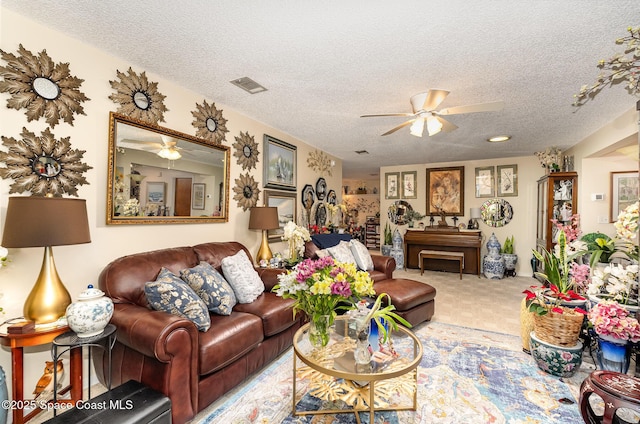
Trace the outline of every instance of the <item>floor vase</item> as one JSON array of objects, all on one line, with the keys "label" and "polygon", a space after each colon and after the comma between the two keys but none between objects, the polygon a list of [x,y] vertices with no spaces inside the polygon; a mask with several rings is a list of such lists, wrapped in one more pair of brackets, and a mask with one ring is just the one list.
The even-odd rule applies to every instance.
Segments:
[{"label": "floor vase", "polygon": [[596,357],[599,369],[617,372],[625,374],[628,371],[630,363],[631,350],[626,342],[627,341],[614,341],[598,335]]}]

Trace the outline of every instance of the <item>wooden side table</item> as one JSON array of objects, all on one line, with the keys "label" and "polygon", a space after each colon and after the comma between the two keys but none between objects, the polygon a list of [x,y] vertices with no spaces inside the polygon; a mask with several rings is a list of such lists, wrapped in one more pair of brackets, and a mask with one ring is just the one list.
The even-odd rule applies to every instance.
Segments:
[{"label": "wooden side table", "polygon": [[[24,397],[24,347],[37,346],[51,343],[58,336],[70,330],[68,326],[37,330],[31,333],[17,334],[0,333],[0,344],[11,348],[12,374],[12,400],[19,406],[23,405]],[[70,354],[70,386],[63,389],[60,393],[65,393],[70,390],[72,400],[77,401],[82,399],[82,354],[80,350],[74,349]],[[22,424],[28,421],[38,414],[42,409],[36,408],[28,414],[24,415],[23,408],[12,408],[13,424]]]}]

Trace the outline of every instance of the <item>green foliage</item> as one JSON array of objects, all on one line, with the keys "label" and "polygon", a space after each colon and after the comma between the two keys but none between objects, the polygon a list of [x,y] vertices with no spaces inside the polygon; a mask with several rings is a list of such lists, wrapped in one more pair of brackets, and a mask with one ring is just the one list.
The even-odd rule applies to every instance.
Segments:
[{"label": "green foliage", "polygon": [[514,254],[514,237],[513,235],[509,238],[508,236],[502,246],[501,251],[501,253],[508,254]]},{"label": "green foliage", "polygon": [[593,232],[584,235],[580,240],[587,243],[587,252],[590,253],[590,265],[592,269],[599,262],[609,262],[610,256],[617,251],[614,242],[615,241],[605,234],[597,232]]},{"label": "green foliage", "polygon": [[[379,294],[364,321],[367,322],[372,319],[374,320],[382,337],[383,342],[388,341],[388,332],[384,325],[385,321],[388,324],[390,329],[395,331],[398,327],[398,322],[409,328],[413,327],[410,323],[393,311],[396,310],[395,306],[391,304],[390,296],[386,293]],[[386,299],[387,306],[381,309],[382,302],[385,297]]]},{"label": "green foliage", "polygon": [[537,260],[544,264],[544,272],[535,272],[535,276],[541,278],[557,288],[560,293],[566,293],[574,287],[569,277],[570,263],[576,258],[586,253],[586,251],[579,251],[567,257],[567,241],[565,232],[560,230],[558,241],[559,253],[557,257],[554,253],[543,249],[542,253],[536,250],[532,251]]},{"label": "green foliage", "polygon": [[388,222],[387,222],[385,226],[384,233],[384,244],[387,245],[391,245],[392,243],[392,235],[391,228]]}]

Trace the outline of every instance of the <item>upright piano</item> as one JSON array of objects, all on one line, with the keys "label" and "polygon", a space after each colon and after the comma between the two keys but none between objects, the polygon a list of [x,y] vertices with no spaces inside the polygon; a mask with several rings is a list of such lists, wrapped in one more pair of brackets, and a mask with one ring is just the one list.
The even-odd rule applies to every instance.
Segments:
[{"label": "upright piano", "polygon": [[[464,253],[464,273],[480,275],[481,267],[480,259],[482,242],[482,233],[478,230],[466,230],[461,231],[454,227],[441,228],[433,227],[428,227],[424,229],[408,229],[404,236],[405,264],[406,268],[420,268],[418,255],[421,250],[455,251]],[[424,259],[424,269],[441,271],[458,272],[458,264],[452,261],[435,259]]]}]

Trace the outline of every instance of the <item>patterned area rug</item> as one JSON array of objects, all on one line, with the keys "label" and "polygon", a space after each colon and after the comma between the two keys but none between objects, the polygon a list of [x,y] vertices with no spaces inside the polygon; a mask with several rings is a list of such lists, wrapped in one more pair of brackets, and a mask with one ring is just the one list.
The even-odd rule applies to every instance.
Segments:
[{"label": "patterned area rug", "polygon": [[[376,413],[375,422],[388,424],[423,423],[478,424],[482,423],[533,424],[561,424],[582,422],[577,402],[580,384],[592,370],[585,364],[571,379],[560,379],[540,371],[530,356],[522,352],[520,339],[515,336],[432,322],[417,326],[414,330],[423,344],[424,352],[418,375],[418,411]],[[292,416],[292,351],[289,351],[209,413],[198,423],[260,423],[264,424],[321,423],[356,423],[354,413],[320,416]],[[302,398],[298,409],[337,408],[306,394],[307,382],[298,380],[297,387],[298,397]],[[369,423],[369,413],[360,413],[362,423]]]}]

